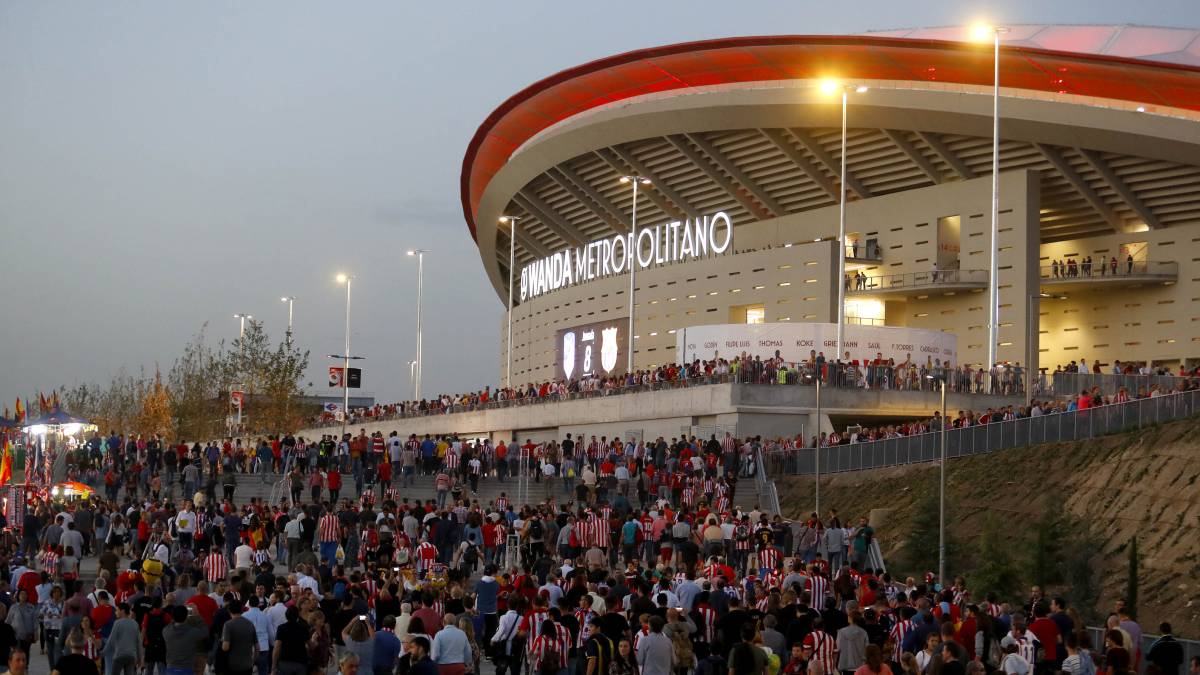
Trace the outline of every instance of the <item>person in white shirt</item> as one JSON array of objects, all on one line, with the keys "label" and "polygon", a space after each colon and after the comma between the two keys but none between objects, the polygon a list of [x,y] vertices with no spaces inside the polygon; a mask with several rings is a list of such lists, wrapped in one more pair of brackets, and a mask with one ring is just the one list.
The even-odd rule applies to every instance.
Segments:
[{"label": "person in white shirt", "polygon": [[249,570],[253,565],[254,549],[248,543],[244,542],[234,550],[234,565],[235,569],[244,569]]}]

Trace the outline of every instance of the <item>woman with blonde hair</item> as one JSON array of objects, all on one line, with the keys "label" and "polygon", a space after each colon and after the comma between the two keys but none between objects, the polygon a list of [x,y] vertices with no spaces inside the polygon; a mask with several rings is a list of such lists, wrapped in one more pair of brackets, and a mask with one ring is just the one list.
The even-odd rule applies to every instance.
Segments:
[{"label": "woman with blonde hair", "polygon": [[455,625],[466,634],[472,656],[473,662],[465,664],[467,673],[473,673],[477,675],[481,672],[480,670],[481,656],[482,651],[477,642],[475,633],[474,624],[470,616],[460,615],[456,620]]}]

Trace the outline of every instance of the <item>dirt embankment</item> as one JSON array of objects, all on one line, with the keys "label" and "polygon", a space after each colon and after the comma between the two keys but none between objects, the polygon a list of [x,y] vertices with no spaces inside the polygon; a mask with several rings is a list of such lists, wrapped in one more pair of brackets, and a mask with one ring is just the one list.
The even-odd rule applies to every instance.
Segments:
[{"label": "dirt embankment", "polygon": [[[1020,549],[1014,555],[1031,556],[1029,540],[1032,526],[1048,508],[1072,515],[1099,545],[1099,552],[1089,558],[1101,591],[1093,611],[1105,612],[1125,593],[1128,564],[1127,546],[1137,536],[1140,561],[1138,615],[1146,632],[1156,632],[1159,621],[1170,620],[1178,634],[1200,638],[1200,425],[1195,419],[1082,442],[1042,445],[950,461],[947,465],[947,528],[959,551],[957,567],[948,567],[948,574],[971,577],[972,555],[986,519],[999,517],[1005,532]],[[822,511],[837,507],[844,520],[876,510],[876,527],[886,560],[900,561],[920,504],[929,504],[938,487],[938,464],[928,464],[825,476],[821,482]],[[781,502],[789,518],[812,511],[814,482],[811,476],[787,478],[778,483]],[[893,574],[917,573],[892,563]],[[937,547],[936,535],[927,545]]]}]

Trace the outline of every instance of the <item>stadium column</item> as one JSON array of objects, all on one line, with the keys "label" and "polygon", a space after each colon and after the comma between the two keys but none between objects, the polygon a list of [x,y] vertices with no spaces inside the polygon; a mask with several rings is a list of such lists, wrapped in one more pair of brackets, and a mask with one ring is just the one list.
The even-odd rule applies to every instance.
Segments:
[{"label": "stadium column", "polygon": [[[1001,202],[999,212],[998,245],[999,301],[1003,320],[999,323],[997,353],[998,362],[1010,364],[1022,363],[1023,368],[1037,368],[1039,349],[1039,300],[1028,301],[1040,292],[1039,270],[1040,246],[1040,174],[1034,171],[1011,171],[1000,174]],[[1034,358],[1031,363],[1025,363],[1030,355]]]}]

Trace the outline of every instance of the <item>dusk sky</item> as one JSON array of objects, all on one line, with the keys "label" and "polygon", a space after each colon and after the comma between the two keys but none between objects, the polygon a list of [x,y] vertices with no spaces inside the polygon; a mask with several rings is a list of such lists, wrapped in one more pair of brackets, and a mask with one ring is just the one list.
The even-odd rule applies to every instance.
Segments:
[{"label": "dusk sky", "polygon": [[168,369],[187,341],[207,323],[210,341],[237,337],[236,311],[254,314],[276,338],[286,328],[287,310],[279,296],[295,295],[295,339],[311,352],[313,392],[324,394],[326,355],[342,351],[344,291],[333,279],[340,270],[356,275],[352,308],[352,352],[364,355],[364,393],[392,402],[411,392],[406,362],[415,356],[416,263],[403,252],[412,247],[433,249],[426,259],[424,394],[473,390],[498,381],[503,302],[487,282],[460,208],[459,175],[465,147],[480,123],[500,102],[535,80],[586,61],[633,49],[706,38],[777,33],[855,33],[876,29],[970,23],[981,18],[1003,23],[1124,23],[1200,27],[1198,0],[1101,0],[895,3],[707,2],[584,3],[580,2],[218,2],[6,2],[0,4],[0,226],[3,234],[0,405],[63,385],[107,380],[119,369]]}]

